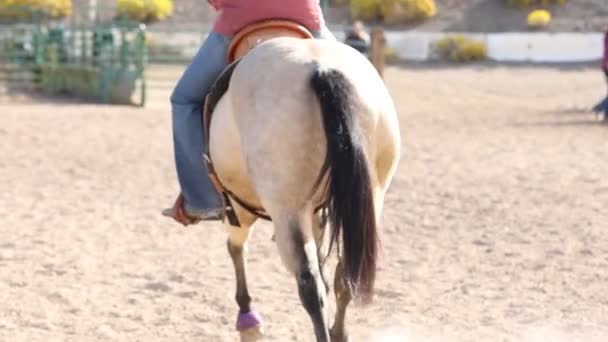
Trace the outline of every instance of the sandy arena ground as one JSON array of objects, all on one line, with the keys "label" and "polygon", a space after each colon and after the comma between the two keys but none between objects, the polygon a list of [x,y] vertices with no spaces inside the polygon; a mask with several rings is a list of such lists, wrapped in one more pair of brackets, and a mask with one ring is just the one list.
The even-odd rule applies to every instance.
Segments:
[{"label": "sandy arena ground", "polygon": [[[399,107],[404,148],[403,159],[387,200],[382,231],[383,249],[375,303],[368,308],[351,307],[348,321],[354,341],[608,341],[608,276],[608,129],[586,110],[606,91],[602,75],[594,69],[474,66],[457,68],[429,67],[389,68],[386,79]],[[177,189],[172,156],[168,99],[170,88],[152,90],[148,108],[108,107],[42,99],[0,102],[0,341],[236,341],[233,269],[225,247],[225,234],[216,223],[183,229],[159,215],[161,209],[171,204]],[[298,299],[294,281],[283,269],[271,240],[270,225],[260,223],[251,244],[249,280],[255,306],[265,316],[268,341],[311,341],[311,324]]]}]

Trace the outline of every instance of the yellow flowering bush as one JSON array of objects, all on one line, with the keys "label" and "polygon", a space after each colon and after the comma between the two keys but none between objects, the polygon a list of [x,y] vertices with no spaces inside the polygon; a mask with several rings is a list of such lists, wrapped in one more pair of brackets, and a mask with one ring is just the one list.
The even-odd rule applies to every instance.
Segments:
[{"label": "yellow flowering bush", "polygon": [[146,3],[148,3],[148,19],[154,21],[158,21],[163,20],[167,18],[173,14],[173,0],[150,0]]},{"label": "yellow flowering bush", "polygon": [[427,19],[435,16],[437,12],[434,0],[383,0],[381,3],[381,12],[385,23],[389,24],[402,23]]},{"label": "yellow flowering bush", "polygon": [[145,16],[144,4],[144,0],[117,0],[117,11],[120,16],[123,16],[133,20],[142,20]]},{"label": "yellow flowering bush", "polygon": [[437,12],[434,0],[350,0],[351,13],[354,19],[370,20],[382,18],[384,22],[388,24],[405,23],[414,21],[427,19],[435,16]]},{"label": "yellow flowering bush", "polygon": [[132,20],[139,21],[148,22],[161,21],[173,14],[173,0],[117,0],[117,10],[119,15],[124,16]]},{"label": "yellow flowering bush", "polygon": [[487,48],[483,42],[479,42],[459,34],[449,35],[436,41],[433,46],[434,50],[439,56],[440,58],[458,62],[463,62],[483,60],[487,58]]},{"label": "yellow flowering bush", "polygon": [[351,15],[353,19],[370,20],[374,20],[380,18],[380,0],[350,0],[350,5]]},{"label": "yellow flowering bush", "polygon": [[546,26],[550,23],[552,18],[550,12],[546,10],[535,10],[531,12],[530,12],[527,18],[527,25],[532,28],[541,28]]},{"label": "yellow flowering bush", "polygon": [[0,18],[21,19],[29,19],[37,12],[43,16],[56,18],[69,16],[72,12],[72,0],[0,0]]}]

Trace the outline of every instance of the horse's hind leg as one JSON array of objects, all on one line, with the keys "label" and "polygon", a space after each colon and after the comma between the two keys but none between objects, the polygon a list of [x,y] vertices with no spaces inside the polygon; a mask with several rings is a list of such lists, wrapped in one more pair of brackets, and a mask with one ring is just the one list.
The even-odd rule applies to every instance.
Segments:
[{"label": "horse's hind leg", "polygon": [[344,342],[348,341],[348,335],[345,328],[346,309],[352,299],[352,293],[350,288],[349,288],[344,280],[344,272],[341,259],[336,266],[334,284],[334,290],[336,297],[336,312],[334,322],[330,332],[332,342]]},{"label": "horse's hind leg", "polygon": [[241,227],[230,226],[228,222],[225,223],[229,236],[227,246],[230,255],[234,266],[236,277],[236,300],[239,307],[239,312],[237,320],[236,327],[241,336],[241,341],[248,342],[258,340],[263,335],[261,315],[251,309],[251,298],[248,291],[246,273],[246,263],[247,241],[251,233],[255,218],[250,214],[235,208],[241,222]]},{"label": "horse's hind leg", "polygon": [[314,234],[312,230],[312,224],[313,214],[310,212],[302,215],[290,215],[275,221],[276,227],[276,240],[280,255],[286,266],[295,276],[301,301],[312,321],[317,342],[330,342],[326,304],[326,287],[322,279]]},{"label": "horse's hind leg", "polygon": [[[344,271],[341,258],[336,267],[334,279],[334,290],[336,298],[336,312],[334,322],[330,332],[332,342],[344,342],[348,341],[348,334],[345,326],[346,310],[352,299],[352,292],[350,288],[344,280]],[[383,208],[385,193],[385,187],[378,185],[374,187],[374,206],[377,224],[379,225]]]},{"label": "horse's hind leg", "polygon": [[319,265],[320,275],[325,286],[326,295],[329,294],[330,286],[328,281],[326,260],[328,259],[328,250],[329,252],[328,240],[330,232],[328,230],[327,218],[324,214],[320,213],[313,216],[313,231],[315,238],[317,246],[317,253],[318,261]]}]

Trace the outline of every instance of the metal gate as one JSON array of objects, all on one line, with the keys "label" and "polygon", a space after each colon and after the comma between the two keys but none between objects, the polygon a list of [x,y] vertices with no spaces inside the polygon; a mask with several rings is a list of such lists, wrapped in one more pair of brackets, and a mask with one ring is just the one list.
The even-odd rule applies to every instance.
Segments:
[{"label": "metal gate", "polygon": [[56,19],[50,18],[30,8],[14,8],[15,15],[10,18],[0,20],[0,88],[7,92],[29,90],[38,90],[51,93],[63,93],[102,103],[128,103],[144,105],[146,100],[146,81],[145,77],[146,53],[146,25],[122,19],[100,20],[91,17],[91,13],[99,13],[100,9],[80,8],[69,17],[64,19]]}]

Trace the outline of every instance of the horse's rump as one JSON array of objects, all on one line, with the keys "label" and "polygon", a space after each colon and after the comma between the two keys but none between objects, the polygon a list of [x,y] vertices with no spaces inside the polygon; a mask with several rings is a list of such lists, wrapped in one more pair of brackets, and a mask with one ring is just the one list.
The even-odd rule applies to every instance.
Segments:
[{"label": "horse's rump", "polygon": [[[314,208],[325,203],[322,192],[310,193],[315,185],[319,171],[325,162],[327,146],[319,99],[312,86],[311,78],[318,70],[337,69],[351,85],[352,99],[359,98],[361,83],[358,79],[356,84],[346,76],[349,68],[345,72],[338,67],[340,56],[333,58],[323,49],[336,50],[338,55],[347,55],[351,59],[365,59],[354,50],[336,42],[287,38],[276,38],[259,45],[244,56],[233,70],[227,92],[222,100],[229,109],[229,116],[234,119],[232,132],[239,132],[232,140],[240,140],[240,151],[231,151],[232,158],[242,156],[240,170],[224,170],[218,173],[229,182],[244,172],[252,182],[258,182],[250,190],[241,192],[242,184],[236,185],[224,184],[226,188],[234,191],[238,197],[257,209],[265,208],[269,214],[273,210],[259,200],[238,195],[241,193],[275,193],[266,202],[274,203],[281,198],[283,205],[299,208],[312,200]],[[226,153],[220,151],[220,140],[227,144],[229,138],[225,129],[217,129],[215,136],[224,136],[215,143],[212,138],[215,132],[210,131],[210,149],[218,151],[213,158],[219,169],[233,168],[239,165],[225,158]],[[361,120],[362,134],[369,134],[378,114],[371,112],[372,116]],[[366,72],[377,74],[374,68],[355,64],[350,70],[363,68]],[[361,115],[368,104],[360,98]],[[374,151],[370,151],[370,156],[374,157]],[[260,167],[264,163],[272,164]]]}]

